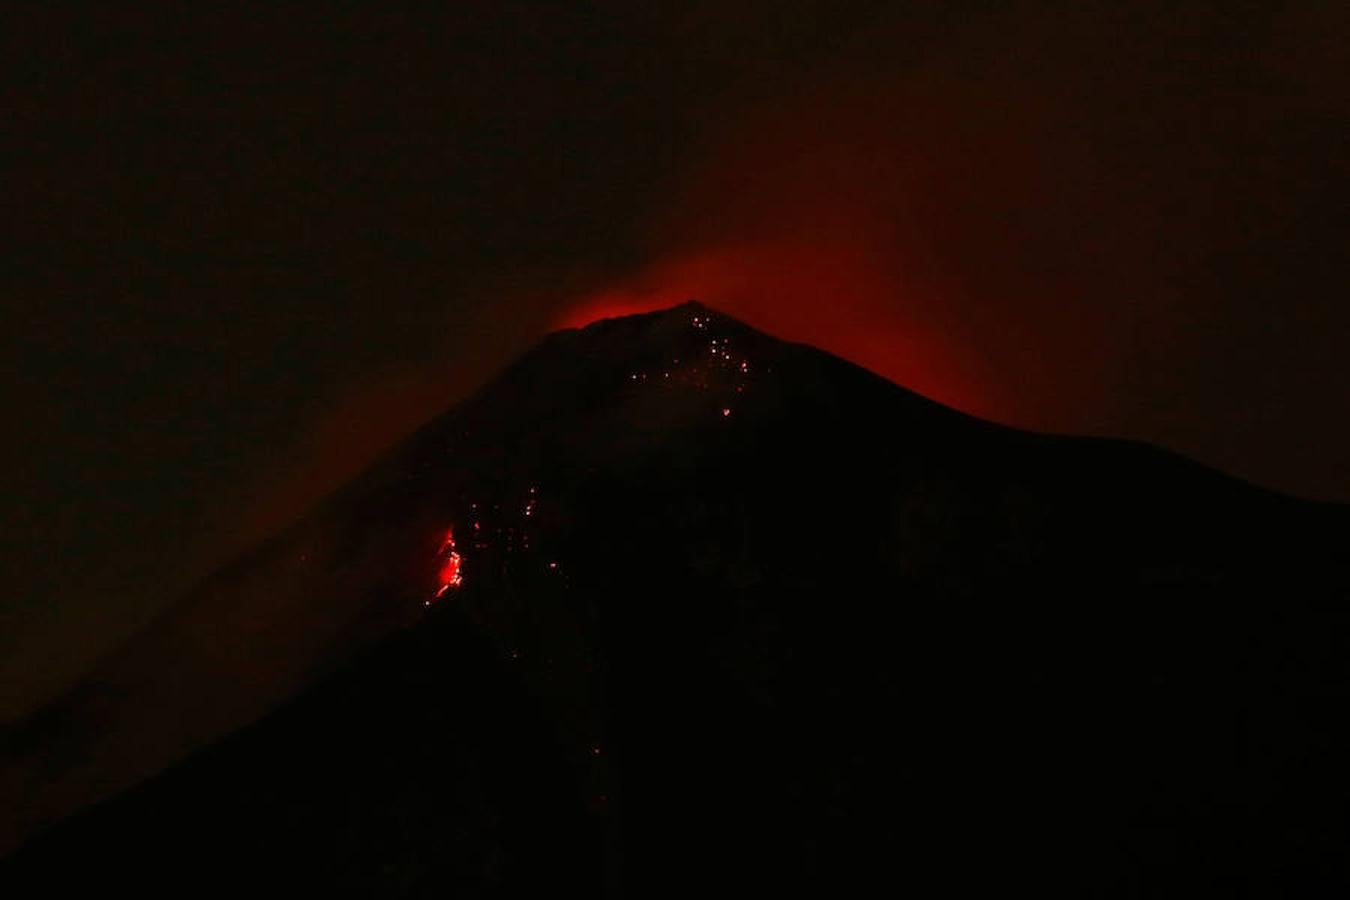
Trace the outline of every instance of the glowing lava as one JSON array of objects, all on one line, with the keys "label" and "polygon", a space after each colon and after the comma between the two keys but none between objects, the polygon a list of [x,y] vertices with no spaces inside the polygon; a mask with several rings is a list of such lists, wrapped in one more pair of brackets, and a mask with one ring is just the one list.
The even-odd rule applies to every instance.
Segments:
[{"label": "glowing lava", "polygon": [[462,586],[463,580],[461,571],[462,557],[456,552],[453,528],[447,530],[436,556],[439,565],[438,572],[438,589],[434,597],[439,599],[452,589]]}]

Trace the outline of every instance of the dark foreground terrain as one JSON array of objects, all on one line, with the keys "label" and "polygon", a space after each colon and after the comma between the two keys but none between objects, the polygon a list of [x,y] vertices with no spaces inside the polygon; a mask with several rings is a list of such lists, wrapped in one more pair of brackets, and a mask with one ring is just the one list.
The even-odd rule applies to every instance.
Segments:
[{"label": "dark foreground terrain", "polygon": [[[458,896],[912,896],[1331,897],[1350,891],[1350,523],[1346,509],[1283,499],[1143,445],[1031,435],[968,419],[809,347],[782,344],[696,305],[556,334],[469,402],[446,414],[310,517],[205,586],[147,640],[97,673],[70,699],[5,738],[17,833],[34,834],[0,868],[3,896],[123,895]],[[69,797],[107,794],[177,757],[176,765],[43,831]],[[437,551],[452,528],[464,583],[443,593]]]}]

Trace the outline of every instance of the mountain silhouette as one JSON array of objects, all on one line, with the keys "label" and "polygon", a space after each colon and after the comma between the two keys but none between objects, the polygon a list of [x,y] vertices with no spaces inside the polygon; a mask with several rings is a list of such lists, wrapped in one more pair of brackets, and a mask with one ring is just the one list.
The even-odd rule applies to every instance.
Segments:
[{"label": "mountain silhouette", "polygon": [[1042,896],[1326,896],[1350,889],[1350,728],[1350,516],[1345,508],[1281,497],[1141,443],[1032,434],[969,418],[809,346],[781,342],[696,303],[552,334],[483,390],[429,424],[302,521],[235,562],[94,671],[74,693],[4,735],[4,786],[13,853],[0,866],[0,891],[132,890],[141,895],[300,891],[307,896],[765,896],[790,891],[835,897],[906,891],[929,897],[1026,889]]}]

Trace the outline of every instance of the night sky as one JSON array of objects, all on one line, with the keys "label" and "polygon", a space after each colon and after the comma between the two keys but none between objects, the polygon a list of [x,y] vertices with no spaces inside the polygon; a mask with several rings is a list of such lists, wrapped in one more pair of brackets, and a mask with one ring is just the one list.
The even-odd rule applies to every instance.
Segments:
[{"label": "night sky", "polygon": [[5,403],[12,423],[2,471],[6,592],[0,603],[0,721],[32,706],[228,556],[294,517],[416,425],[460,398],[551,328],[698,298],[773,334],[820,345],[937,399],[989,419],[1040,429],[1133,437],[1164,445],[1247,479],[1304,497],[1350,500],[1348,240],[1350,236],[1350,8],[1343,3],[852,3],[848,2],[514,3],[455,3],[436,13],[395,4],[241,12],[232,4],[140,4],[62,14],[35,4],[0,28],[5,117],[0,156],[11,235],[4,256]]}]

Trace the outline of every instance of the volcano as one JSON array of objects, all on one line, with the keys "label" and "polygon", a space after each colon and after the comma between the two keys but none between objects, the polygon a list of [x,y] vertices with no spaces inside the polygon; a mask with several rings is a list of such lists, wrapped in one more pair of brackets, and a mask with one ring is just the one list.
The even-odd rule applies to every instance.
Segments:
[{"label": "volcano", "polygon": [[1324,896],[1350,889],[1350,726],[1350,512],[1269,493],[1145,444],[1025,433],[967,417],[809,346],[784,343],[695,303],[555,333],[471,398],[430,423],[300,522],[227,567],[93,672],[72,694],[4,735],[4,806],[12,851],[0,870],[6,896],[63,896],[96,887],[154,895],[293,891],[305,896],[766,896],[792,890],[833,897],[888,891],[961,896],[1027,888],[1043,896]]}]

